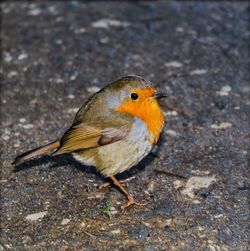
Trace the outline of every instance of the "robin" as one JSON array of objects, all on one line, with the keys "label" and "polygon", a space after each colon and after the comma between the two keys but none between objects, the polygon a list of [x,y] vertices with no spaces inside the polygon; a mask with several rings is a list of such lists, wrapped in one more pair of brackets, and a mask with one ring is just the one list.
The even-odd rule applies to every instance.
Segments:
[{"label": "robin", "polygon": [[64,154],[72,154],[75,159],[86,165],[95,166],[100,173],[106,177],[109,177],[113,182],[126,196],[129,201],[121,208],[125,208],[133,204],[142,205],[142,203],[138,203],[115,176],[117,174],[129,169],[137,164],[149,153],[158,140],[164,125],[164,118],[163,113],[156,100],[167,95],[157,92],[150,82],[138,76],[126,76],[111,83],[96,93],[79,109],[71,126],[64,134],[61,139],[22,154],[16,158],[13,164],[16,165],[24,161],[34,157],[52,152],[52,156]]}]

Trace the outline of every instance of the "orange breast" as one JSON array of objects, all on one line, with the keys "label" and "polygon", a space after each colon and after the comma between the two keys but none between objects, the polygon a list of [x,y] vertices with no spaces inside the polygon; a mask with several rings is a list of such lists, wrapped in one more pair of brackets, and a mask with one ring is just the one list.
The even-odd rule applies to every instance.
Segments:
[{"label": "orange breast", "polygon": [[116,109],[121,112],[126,112],[138,117],[145,122],[147,126],[149,131],[153,134],[154,138],[153,139],[152,144],[155,144],[158,140],[161,132],[164,125],[164,118],[162,110],[161,110],[156,99],[152,97],[149,97],[140,102],[126,102],[121,105]]}]

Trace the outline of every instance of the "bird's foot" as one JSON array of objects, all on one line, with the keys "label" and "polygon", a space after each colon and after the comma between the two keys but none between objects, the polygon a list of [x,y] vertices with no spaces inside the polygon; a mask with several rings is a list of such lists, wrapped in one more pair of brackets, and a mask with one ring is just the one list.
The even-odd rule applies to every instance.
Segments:
[{"label": "bird's foot", "polygon": [[129,195],[128,198],[128,202],[120,207],[123,209],[130,207],[128,206],[135,205],[140,206],[144,206],[148,204],[148,202],[144,202],[142,203],[135,201],[132,195]]}]

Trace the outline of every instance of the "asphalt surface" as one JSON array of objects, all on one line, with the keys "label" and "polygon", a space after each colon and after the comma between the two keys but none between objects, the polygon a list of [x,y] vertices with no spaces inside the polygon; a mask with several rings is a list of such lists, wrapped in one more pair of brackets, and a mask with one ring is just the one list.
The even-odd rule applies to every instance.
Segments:
[{"label": "asphalt surface", "polygon": [[[119,2],[35,2],[31,3],[10,1],[1,4],[2,12],[2,59],[1,74],[3,78],[1,90],[1,212],[1,250],[143,250],[147,251],[164,250],[249,250],[248,242],[249,232],[248,228],[249,214],[247,195],[249,191],[249,171],[247,159],[249,151],[249,53],[248,49],[249,35],[249,7],[247,2],[169,1]],[[138,200],[150,202],[144,207],[133,206],[122,212],[120,206],[127,200],[115,187],[98,188],[105,180],[91,168],[82,166],[67,156],[53,158],[46,156],[14,167],[10,164],[16,155],[56,139],[69,127],[78,108],[96,91],[111,81],[127,74],[140,75],[150,80],[160,89],[168,93],[168,99],[161,103],[165,113],[167,122],[157,149],[137,167],[122,175],[121,178],[131,178],[125,186]],[[189,118],[168,110],[168,103],[184,111]]]}]

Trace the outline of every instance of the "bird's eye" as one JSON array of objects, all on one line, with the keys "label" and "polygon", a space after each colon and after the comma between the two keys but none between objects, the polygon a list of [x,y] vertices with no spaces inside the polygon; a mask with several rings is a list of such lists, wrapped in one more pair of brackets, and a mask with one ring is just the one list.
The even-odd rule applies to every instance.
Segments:
[{"label": "bird's eye", "polygon": [[130,93],[132,94],[130,95],[132,100],[137,100],[138,98],[138,94],[134,93]]}]

